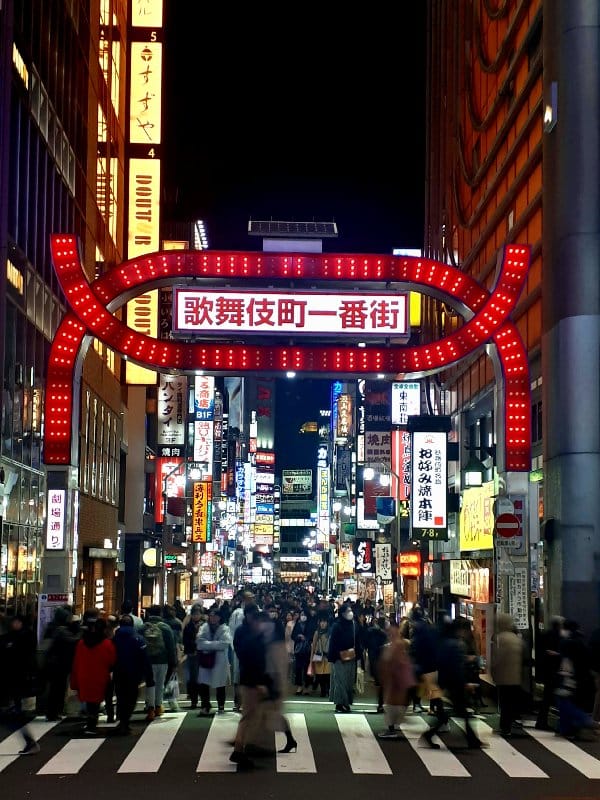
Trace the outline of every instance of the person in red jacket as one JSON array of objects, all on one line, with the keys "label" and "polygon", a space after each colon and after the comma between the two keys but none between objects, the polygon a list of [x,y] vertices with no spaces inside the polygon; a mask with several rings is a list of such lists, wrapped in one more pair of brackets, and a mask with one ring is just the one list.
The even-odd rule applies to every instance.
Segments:
[{"label": "person in red jacket", "polygon": [[111,673],[116,661],[116,651],[113,641],[108,638],[106,621],[99,617],[90,617],[87,621],[82,637],[77,644],[71,674],[71,688],[77,691],[80,701],[86,704],[86,733],[92,735],[96,734],[100,706],[105,697],[106,690],[110,679]]}]

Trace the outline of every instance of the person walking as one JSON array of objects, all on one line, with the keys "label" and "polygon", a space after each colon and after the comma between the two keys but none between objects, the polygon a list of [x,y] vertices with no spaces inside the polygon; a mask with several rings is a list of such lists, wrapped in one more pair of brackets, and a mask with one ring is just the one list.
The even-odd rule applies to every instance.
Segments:
[{"label": "person walking", "polygon": [[320,690],[320,697],[328,697],[330,689],[330,679],[331,667],[328,658],[331,631],[328,612],[319,612],[318,626],[313,636],[311,645],[310,662],[310,668],[314,679],[317,686]]},{"label": "person walking", "polygon": [[360,644],[357,638],[353,611],[350,603],[344,603],[341,607],[337,618],[332,627],[328,655],[331,666],[330,700],[334,703],[336,712],[350,713],[354,698],[354,691],[357,662],[361,656]]},{"label": "person walking", "polygon": [[40,663],[41,676],[47,687],[45,702],[46,720],[51,721],[60,720],[64,715],[64,708],[69,676],[71,671],[76,647],[81,635],[73,629],[71,625],[73,617],[71,606],[64,605],[56,608],[52,621],[49,625],[40,644]]},{"label": "person walking", "polygon": [[[29,723],[35,715],[35,693],[37,681],[35,634],[24,616],[16,615],[7,619],[7,631],[0,636],[0,693],[9,710],[7,716],[11,731],[20,730],[24,743],[23,748],[19,751],[19,755],[33,755],[40,752],[40,747],[34,736]],[[26,704],[31,697],[34,706],[26,709]]]},{"label": "person walking", "polygon": [[164,713],[163,703],[164,689],[172,671],[177,668],[177,655],[175,639],[171,628],[162,617],[160,606],[154,605],[149,608],[145,618],[142,634],[146,643],[147,651],[152,668],[154,685],[150,686],[146,685],[146,720],[150,722]]},{"label": "person walking", "polygon": [[226,687],[230,682],[229,651],[232,645],[232,640],[229,626],[223,622],[221,608],[212,605],[208,613],[208,621],[201,626],[198,632],[196,642],[198,665],[198,681],[201,706],[200,716],[207,716],[211,713],[210,694],[210,689],[215,688],[218,714],[224,713],[225,709]]},{"label": "person walking", "polygon": [[[238,628],[243,624],[246,606],[255,605],[254,600],[254,594],[248,590],[238,594],[234,600],[232,609],[228,623],[233,643],[235,640],[235,634]],[[237,654],[233,646],[230,651],[230,660],[232,672],[233,694],[233,712],[239,712],[241,708],[241,698],[239,674],[240,670]]]},{"label": "person walking", "polygon": [[558,734],[569,739],[575,739],[585,730],[590,730],[597,734],[600,726],[592,718],[592,714],[595,692],[590,651],[578,622],[572,619],[564,621],[564,635],[561,647],[561,660],[558,673],[559,681],[557,691],[559,711]]},{"label": "person walking", "polygon": [[292,632],[292,639],[294,642],[295,676],[294,681],[296,688],[296,695],[308,694],[312,678],[307,674],[310,661],[311,635],[307,613],[303,608]]},{"label": "person walking", "polygon": [[186,689],[188,697],[191,702],[191,708],[196,709],[198,705],[199,692],[198,675],[198,653],[196,643],[197,636],[201,626],[202,611],[202,607],[195,603],[191,608],[190,618],[183,629],[182,636],[182,640],[184,656],[184,669],[186,684]]},{"label": "person walking", "polygon": [[558,673],[560,665],[564,618],[560,616],[554,616],[550,621],[548,629],[541,634],[538,645],[536,664],[536,677],[543,685],[543,692],[536,719],[535,727],[540,730],[551,730],[549,723],[549,715],[551,707],[555,700],[555,694],[558,684]]},{"label": "person walking", "polygon": [[134,613],[133,608],[133,603],[129,600],[125,600],[121,605],[121,615],[127,614],[132,618],[134,627],[137,633],[141,633],[144,624],[142,619]]},{"label": "person walking", "polygon": [[[446,694],[452,706],[454,716],[461,717],[464,722],[464,731],[469,749],[478,749],[488,745],[480,740],[471,724],[466,699],[466,654],[464,644],[460,637],[460,625],[455,621],[450,621],[445,623],[439,642],[438,663],[438,685]],[[440,744],[433,742],[433,738],[448,721],[449,717],[443,706],[438,709],[435,722],[422,736],[423,742],[433,749],[440,749]]]},{"label": "person walking", "polygon": [[82,636],[76,647],[70,679],[71,688],[77,692],[80,702],[85,703],[86,717],[85,733],[93,735],[97,733],[97,728],[100,705],[105,697],[106,691],[116,659],[116,650],[112,639],[108,638],[106,621],[98,617],[88,617]]},{"label": "person walking", "polygon": [[506,737],[512,736],[512,726],[518,718],[521,701],[521,688],[523,665],[525,654],[523,641],[514,630],[514,621],[510,614],[499,612],[496,617],[496,631],[492,640],[491,661],[491,675],[496,685],[500,714],[499,733]]},{"label": "person walking", "polygon": [[283,702],[287,692],[288,676],[287,667],[288,663],[285,645],[285,632],[276,607],[271,602],[260,615],[259,625],[265,644],[265,666],[267,695],[261,702],[266,731],[279,731],[285,734],[287,744],[278,752],[289,753],[297,750],[297,743],[293,736],[289,722],[283,712]]},{"label": "person walking", "polygon": [[140,685],[144,680],[147,686],[152,684],[154,679],[145,641],[143,637],[136,631],[134,621],[131,615],[125,614],[120,617],[120,623],[112,639],[116,653],[116,660],[113,671],[113,676],[116,699],[116,713],[118,724],[115,733],[123,735],[131,734],[130,721],[136,705]]},{"label": "person walking", "polygon": [[260,610],[256,604],[245,604],[244,613],[244,621],[238,627],[235,634],[233,644],[238,660],[242,716],[239,721],[234,742],[234,748],[229,759],[238,765],[238,771],[251,770],[256,766],[245,752],[246,744],[250,742],[250,737],[260,711],[260,702],[268,695],[266,669],[266,647],[260,620]]},{"label": "person walking", "polygon": [[384,717],[386,728],[378,734],[380,738],[389,739],[399,738],[397,728],[404,719],[410,690],[416,685],[416,681],[413,665],[408,649],[408,642],[404,638],[397,623],[392,622],[387,630],[387,643],[381,648],[377,663],[377,675],[383,694]]},{"label": "person walking", "polygon": [[377,688],[377,713],[384,713],[383,686],[380,679],[379,672],[379,662],[383,648],[388,642],[388,635],[387,630],[389,626],[389,622],[384,615],[377,617],[373,617],[371,623],[368,628],[366,640],[369,669],[372,678]]}]

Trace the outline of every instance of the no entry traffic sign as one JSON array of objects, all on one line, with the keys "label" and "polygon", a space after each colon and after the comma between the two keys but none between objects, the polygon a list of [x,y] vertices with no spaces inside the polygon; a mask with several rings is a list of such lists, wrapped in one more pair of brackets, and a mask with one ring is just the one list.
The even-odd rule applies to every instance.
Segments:
[{"label": "no entry traffic sign", "polygon": [[510,538],[522,535],[521,534],[520,520],[515,514],[507,513],[503,513],[496,518],[495,529],[498,536],[505,538]]}]

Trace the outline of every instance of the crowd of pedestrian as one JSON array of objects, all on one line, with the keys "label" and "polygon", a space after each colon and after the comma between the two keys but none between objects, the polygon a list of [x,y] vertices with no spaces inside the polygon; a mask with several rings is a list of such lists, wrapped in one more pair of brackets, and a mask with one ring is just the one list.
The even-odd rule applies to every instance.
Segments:
[{"label": "crowd of pedestrian", "polygon": [[[277,730],[287,737],[281,753],[295,752],[298,746],[282,707],[292,686],[296,695],[316,694],[329,700],[335,713],[350,714],[357,694],[364,691],[365,674],[372,678],[377,700],[376,712],[383,715],[382,739],[398,738],[408,708],[430,715],[432,722],[421,738],[423,746],[440,749],[437,737],[452,716],[459,717],[468,748],[486,747],[473,724],[473,711],[485,706],[480,677],[482,665],[469,621],[442,613],[434,623],[417,603],[407,617],[398,620],[379,604],[325,596],[297,588],[254,586],[239,591],[230,602],[218,600],[207,607],[198,601],[186,610],[181,604],[148,607],[140,617],[126,601],[117,615],[90,609],[80,619],[69,606],[59,606],[39,642],[35,638],[33,620],[20,615],[9,618],[0,629],[0,706],[13,729],[22,731],[24,756],[40,751],[28,724],[36,712],[52,722],[63,718],[68,695],[77,699],[86,735],[96,735],[102,707],[115,735],[131,734],[131,720],[141,694],[145,701],[144,720],[150,722],[164,714],[166,705],[179,711],[180,682],[198,716],[215,714],[224,714],[228,688],[240,718],[230,759],[242,770],[254,767],[253,757],[273,754],[272,735]],[[569,738],[597,732],[600,721],[600,630],[586,640],[577,622],[554,618],[537,643],[536,680],[543,685],[536,721],[537,729],[551,729],[551,715],[556,714],[556,734]],[[509,614],[496,613],[490,668],[499,711],[499,735],[512,737],[519,725],[525,699],[523,678],[530,664],[525,642]]]}]

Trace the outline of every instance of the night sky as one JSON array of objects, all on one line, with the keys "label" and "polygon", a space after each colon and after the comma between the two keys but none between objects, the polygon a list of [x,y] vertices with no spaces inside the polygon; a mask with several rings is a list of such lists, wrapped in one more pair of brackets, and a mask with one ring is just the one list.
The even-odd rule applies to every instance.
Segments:
[{"label": "night sky", "polygon": [[[281,6],[215,4],[173,0],[166,2],[164,70],[167,87],[163,137],[163,172],[168,217],[175,220],[205,219],[211,250],[262,250],[261,238],[247,236],[248,220],[336,221],[339,238],[322,242],[325,252],[390,253],[394,247],[422,248],[424,203],[425,109],[425,3],[416,1],[385,4],[296,4]],[[329,381],[298,379],[279,381],[276,414],[277,469],[313,467],[316,460],[317,435],[297,433],[303,422],[314,420],[320,407],[329,407]]]},{"label": "night sky", "polygon": [[324,251],[389,253],[393,247],[421,247],[423,238],[425,77],[425,2],[347,5],[303,3],[269,10],[259,4],[240,6],[169,0],[165,20],[165,75],[168,88],[164,126],[164,183],[172,219],[206,219],[211,249],[262,250],[261,238],[247,236],[248,219],[336,221],[339,238],[324,242]]}]

